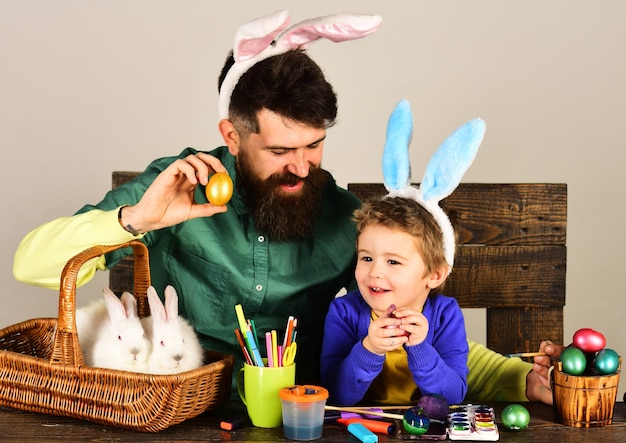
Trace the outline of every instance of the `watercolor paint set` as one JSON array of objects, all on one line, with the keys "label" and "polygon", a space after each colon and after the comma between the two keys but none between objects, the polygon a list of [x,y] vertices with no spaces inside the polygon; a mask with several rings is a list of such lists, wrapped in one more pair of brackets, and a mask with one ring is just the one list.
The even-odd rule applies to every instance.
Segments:
[{"label": "watercolor paint set", "polygon": [[452,440],[491,441],[495,441],[499,440],[499,434],[496,422],[494,409],[490,406],[484,405],[474,405],[468,404],[451,406],[448,416],[448,437]]}]

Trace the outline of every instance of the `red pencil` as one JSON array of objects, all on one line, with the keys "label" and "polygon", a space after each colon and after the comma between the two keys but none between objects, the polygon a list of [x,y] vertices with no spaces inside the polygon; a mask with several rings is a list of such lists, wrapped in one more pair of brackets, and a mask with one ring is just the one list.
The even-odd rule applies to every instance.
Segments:
[{"label": "red pencil", "polygon": [[293,325],[294,317],[289,315],[288,319],[284,337],[283,342],[283,348],[285,348],[289,345],[291,337],[291,333]]},{"label": "red pencil", "polygon": [[235,331],[234,332],[244,355],[246,361],[249,365],[253,365],[253,363],[249,353],[244,343],[241,331],[237,328],[233,330]]}]

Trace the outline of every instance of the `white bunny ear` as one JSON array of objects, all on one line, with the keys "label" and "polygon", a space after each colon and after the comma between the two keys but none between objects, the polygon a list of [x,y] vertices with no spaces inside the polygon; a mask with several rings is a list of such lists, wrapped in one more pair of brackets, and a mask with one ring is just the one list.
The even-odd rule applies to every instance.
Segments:
[{"label": "white bunny ear", "polygon": [[157,293],[155,288],[153,286],[149,286],[147,292],[147,296],[150,309],[150,313],[153,320],[162,322],[166,321],[167,316],[163,304],[160,299]]},{"label": "white bunny ear", "polygon": [[486,127],[485,122],[480,119],[475,119],[466,123],[449,136],[434,154],[430,160],[420,185],[420,189],[423,199],[427,201],[439,201],[450,195],[460,182],[464,174],[472,163],[483,139]]},{"label": "white bunny ear", "polygon": [[130,292],[125,292],[121,295],[120,299],[125,309],[127,318],[137,318],[137,300]]},{"label": "white bunny ear", "polygon": [[411,176],[409,154],[409,146],[411,141],[413,129],[413,121],[411,107],[408,101],[403,99],[397,103],[389,118],[388,122],[382,163],[384,182],[386,188],[389,192],[401,190],[410,186],[410,180]]},{"label": "white bunny ear", "polygon": [[177,293],[174,287],[169,284],[165,289],[165,301],[164,305],[168,320],[175,320],[178,315],[178,298]]},{"label": "white bunny ear", "polygon": [[289,15],[287,11],[280,11],[249,22],[241,26],[236,33],[233,51],[235,62],[228,71],[220,87],[218,107],[219,119],[227,119],[229,115],[228,110],[232,93],[241,76],[255,64],[269,57],[283,53],[289,50],[304,47],[308,44],[320,38],[325,38],[334,42],[339,42],[362,38],[376,31],[381,23],[382,17],[373,15],[345,14],[338,14],[306,20],[285,29],[289,22]]},{"label": "white bunny ear", "polygon": [[233,50],[234,58],[236,62],[244,61],[255,56],[264,50],[272,43],[276,36],[288,26],[290,22],[289,12],[283,10],[271,14],[251,21],[244,24],[236,31],[234,39]]},{"label": "white bunny ear", "polygon": [[105,304],[111,320],[119,319],[123,319],[127,317],[126,309],[119,298],[108,288],[104,286],[103,293]]}]

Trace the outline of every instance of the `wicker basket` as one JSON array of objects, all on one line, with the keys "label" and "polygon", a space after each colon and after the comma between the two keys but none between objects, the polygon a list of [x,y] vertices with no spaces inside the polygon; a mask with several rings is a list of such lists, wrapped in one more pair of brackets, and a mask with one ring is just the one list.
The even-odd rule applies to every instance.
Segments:
[{"label": "wicker basket", "polygon": [[234,356],[210,351],[205,351],[205,364],[197,369],[172,375],[153,375],[99,368],[86,366],[79,346],[75,321],[76,282],[79,269],[86,261],[116,249],[132,247],[134,254],[134,293],[138,300],[139,316],[145,316],[150,312],[145,295],[150,284],[148,252],[143,242],[134,241],[121,245],[92,247],[72,258],[62,272],[59,299],[58,319],[46,318],[28,320],[0,330],[0,405],[21,410],[77,418],[108,425],[144,432],[156,432],[221,405],[230,398],[231,380]]}]

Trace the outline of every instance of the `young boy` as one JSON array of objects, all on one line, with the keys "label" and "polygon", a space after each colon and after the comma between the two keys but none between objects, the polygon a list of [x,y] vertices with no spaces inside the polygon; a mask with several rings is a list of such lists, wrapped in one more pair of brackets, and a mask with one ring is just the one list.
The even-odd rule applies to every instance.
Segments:
[{"label": "young boy", "polygon": [[321,362],[322,382],[329,390],[331,403],[341,405],[364,404],[413,405],[422,394],[441,394],[450,404],[459,403],[465,398],[466,388],[468,346],[462,312],[455,299],[440,294],[436,290],[444,283],[450,269],[444,254],[442,232],[432,215],[414,200],[400,197],[388,197],[365,204],[354,213],[357,226],[357,263],[355,273],[358,289],[333,300],[326,318]]}]

